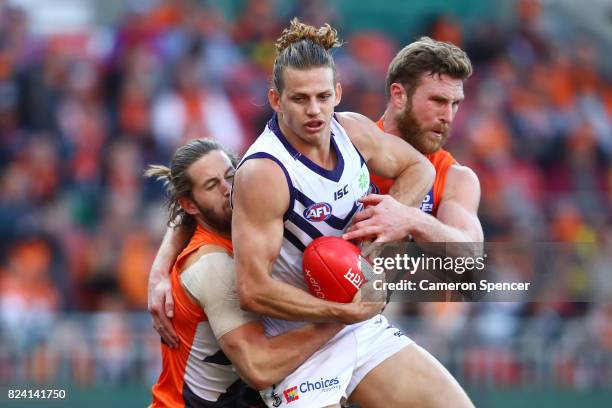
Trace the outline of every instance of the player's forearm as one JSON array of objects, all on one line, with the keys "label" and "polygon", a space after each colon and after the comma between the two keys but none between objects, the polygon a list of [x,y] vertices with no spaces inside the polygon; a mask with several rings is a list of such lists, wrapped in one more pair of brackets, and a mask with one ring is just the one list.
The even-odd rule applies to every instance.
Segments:
[{"label": "player's forearm", "polygon": [[164,236],[162,242],[153,262],[149,276],[149,284],[154,283],[159,281],[160,279],[168,276],[171,268],[179,254],[184,249],[193,233],[193,229],[183,226],[176,228],[168,227]]},{"label": "player's forearm", "polygon": [[263,378],[259,377],[265,384],[257,384],[264,388],[283,379],[297,368],[344,327],[343,325],[334,323],[320,323],[316,324],[309,324],[301,328],[290,331],[281,335],[268,338],[266,347],[261,348],[254,362],[255,369],[259,372],[263,374]]},{"label": "player's forearm", "polygon": [[432,164],[423,156],[405,169],[395,180],[390,189],[389,194],[402,203],[409,206],[415,207],[419,206],[423,199],[429,192],[433,184],[435,177],[435,170]]},{"label": "player's forearm", "polygon": [[417,222],[413,222],[408,225],[407,231],[416,242],[467,242],[471,241],[469,235],[455,228],[442,223],[434,217],[426,213],[422,212],[419,215]]},{"label": "player's forearm", "polygon": [[255,313],[285,320],[296,321],[325,322],[345,321],[346,315],[344,304],[333,302],[323,301],[298,288],[277,281],[269,287],[269,291],[267,290],[260,292],[255,291],[249,295],[247,303],[247,309]]},{"label": "player's forearm", "polygon": [[[352,304],[346,304],[324,301],[313,296],[303,290],[270,277],[259,283],[250,279],[237,279],[241,308],[255,313],[285,320],[296,321],[327,322],[346,322],[352,318]],[[237,268],[238,277],[241,269]]]},{"label": "player's forearm", "polygon": [[429,248],[437,252],[436,255],[445,256],[479,256],[482,248],[476,244],[483,241],[479,239],[469,232],[443,223],[436,218],[426,213],[420,212],[417,222],[411,223],[407,231],[417,243],[465,243],[465,245],[442,245],[438,247],[434,246]]}]

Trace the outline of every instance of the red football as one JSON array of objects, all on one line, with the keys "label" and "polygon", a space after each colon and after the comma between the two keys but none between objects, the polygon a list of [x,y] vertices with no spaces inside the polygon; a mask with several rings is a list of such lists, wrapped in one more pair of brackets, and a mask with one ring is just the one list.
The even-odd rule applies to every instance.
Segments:
[{"label": "red football", "polygon": [[347,303],[351,301],[356,293],[366,280],[362,271],[362,262],[368,262],[360,256],[360,249],[353,244],[338,237],[327,236],[315,239],[305,248],[303,259],[303,269],[304,279],[311,294],[325,300]]}]

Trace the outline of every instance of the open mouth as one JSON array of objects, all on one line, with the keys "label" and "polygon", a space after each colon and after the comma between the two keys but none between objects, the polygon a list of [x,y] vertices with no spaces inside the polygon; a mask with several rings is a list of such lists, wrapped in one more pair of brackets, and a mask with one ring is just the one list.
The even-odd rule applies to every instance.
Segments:
[{"label": "open mouth", "polygon": [[320,120],[312,120],[307,122],[306,122],[304,126],[308,131],[315,132],[321,130],[324,126],[324,121]]},{"label": "open mouth", "polygon": [[443,137],[444,133],[444,131],[439,129],[432,129],[431,131],[435,136],[439,138]]}]

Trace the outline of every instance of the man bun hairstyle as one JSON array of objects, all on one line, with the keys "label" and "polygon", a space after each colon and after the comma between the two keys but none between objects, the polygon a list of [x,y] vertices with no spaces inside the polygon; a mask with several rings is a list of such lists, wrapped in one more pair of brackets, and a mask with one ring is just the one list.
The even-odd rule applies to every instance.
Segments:
[{"label": "man bun hairstyle", "polygon": [[463,50],[451,43],[433,40],[429,37],[422,37],[400,50],[390,63],[386,78],[386,97],[390,98],[390,86],[395,82],[403,85],[410,98],[421,81],[422,74],[439,75],[447,75],[455,79],[465,80],[470,77],[473,71],[470,59]]},{"label": "man bun hairstyle", "polygon": [[333,58],[330,51],[334,48],[342,46],[342,42],[338,37],[337,31],[328,24],[318,28],[301,22],[296,18],[292,18],[289,28],[284,29],[281,35],[276,42],[277,55],[274,63],[272,85],[280,94],[283,90],[282,73],[285,67],[291,67],[297,69],[306,69],[314,67],[328,67],[332,68],[334,75],[334,84],[336,81],[336,70]]}]

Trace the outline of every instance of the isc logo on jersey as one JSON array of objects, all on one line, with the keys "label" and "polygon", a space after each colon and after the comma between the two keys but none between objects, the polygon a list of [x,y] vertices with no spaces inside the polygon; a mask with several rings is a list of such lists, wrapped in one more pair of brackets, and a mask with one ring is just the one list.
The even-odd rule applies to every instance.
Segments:
[{"label": "isc logo on jersey", "polygon": [[304,218],[312,222],[318,222],[327,220],[331,217],[332,209],[331,205],[322,201],[321,203],[317,203],[313,204],[304,210]]}]

